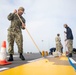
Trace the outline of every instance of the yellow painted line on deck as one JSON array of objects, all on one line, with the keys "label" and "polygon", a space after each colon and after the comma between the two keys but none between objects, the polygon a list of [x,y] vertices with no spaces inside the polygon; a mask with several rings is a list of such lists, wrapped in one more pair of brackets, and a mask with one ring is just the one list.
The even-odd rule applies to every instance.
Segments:
[{"label": "yellow painted line on deck", "polygon": [[[51,62],[47,59],[41,59],[41,60],[34,62],[30,63],[20,66],[14,68],[1,72],[0,71],[0,75],[76,75],[76,73],[74,69],[73,70],[72,66],[68,65],[57,65],[53,64],[56,62]],[[68,58],[64,57],[61,57],[60,60],[67,60],[68,63]]]},{"label": "yellow painted line on deck", "polygon": [[67,61],[69,60],[65,57],[61,57],[60,60],[67,60]]}]

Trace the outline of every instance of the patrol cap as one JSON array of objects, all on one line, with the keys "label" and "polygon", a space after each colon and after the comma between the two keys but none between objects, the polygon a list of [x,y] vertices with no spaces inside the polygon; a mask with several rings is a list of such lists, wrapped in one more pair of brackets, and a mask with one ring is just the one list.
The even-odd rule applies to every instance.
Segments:
[{"label": "patrol cap", "polygon": [[25,11],[23,10],[25,10],[24,7],[19,7],[18,11],[19,10]]},{"label": "patrol cap", "polygon": [[57,35],[58,36],[60,36],[59,32]]}]

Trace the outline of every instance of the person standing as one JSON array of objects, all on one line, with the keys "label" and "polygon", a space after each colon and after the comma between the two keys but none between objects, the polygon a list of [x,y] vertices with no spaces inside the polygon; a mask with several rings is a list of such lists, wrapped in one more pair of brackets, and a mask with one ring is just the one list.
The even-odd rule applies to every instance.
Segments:
[{"label": "person standing", "polygon": [[[18,52],[20,56],[19,56],[21,60],[25,60],[24,56],[23,55],[23,38],[21,29],[25,29],[26,24],[25,26],[25,20],[22,15],[23,14],[25,9],[23,7],[19,7],[18,12],[15,8],[14,12],[9,14],[7,18],[8,18],[9,21],[11,21],[11,24],[9,28],[8,29],[8,37],[7,35],[8,39],[8,47],[9,57],[8,61],[13,61],[14,59],[13,60],[14,48],[13,50],[14,45],[14,41],[15,41],[18,47]],[[21,22],[18,17],[19,14],[20,18],[22,19],[23,23],[23,25]],[[17,14],[18,14],[18,15],[17,15]]]},{"label": "person standing", "polygon": [[66,39],[64,40],[68,42],[67,43],[66,45],[69,52],[67,56],[70,57],[72,57],[73,45],[73,34],[71,28],[66,24],[64,24],[64,28],[66,28],[66,31],[63,32],[66,34]]},{"label": "person standing", "polygon": [[58,33],[55,39],[56,45],[56,51],[60,51],[58,52],[62,53],[62,47],[63,47],[61,43],[60,33],[59,35]]}]

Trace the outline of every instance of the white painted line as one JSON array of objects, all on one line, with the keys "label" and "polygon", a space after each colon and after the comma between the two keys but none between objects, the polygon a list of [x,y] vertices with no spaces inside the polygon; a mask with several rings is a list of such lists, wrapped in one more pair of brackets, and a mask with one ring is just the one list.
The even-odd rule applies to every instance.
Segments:
[{"label": "white painted line", "polygon": [[[43,58],[34,59],[36,60],[26,61],[29,62],[33,62],[43,59],[48,59],[45,57],[41,57]],[[48,56],[46,57],[55,57],[52,55]]]},{"label": "white painted line", "polygon": [[[13,55],[13,57],[19,57],[19,55]],[[8,55],[7,57],[9,57]]]},{"label": "white painted line", "polygon": [[26,62],[34,62],[45,58],[40,58],[38,59],[33,60],[29,61]]},{"label": "white painted line", "polygon": [[75,64],[76,64],[76,61],[74,59],[70,58],[69,58],[72,63]]},{"label": "white painted line", "polygon": [[10,68],[6,67],[3,67],[5,68],[0,68],[0,71],[2,71]]},{"label": "white painted line", "polygon": [[49,57],[55,57],[52,55],[48,55],[50,56],[46,56]]}]

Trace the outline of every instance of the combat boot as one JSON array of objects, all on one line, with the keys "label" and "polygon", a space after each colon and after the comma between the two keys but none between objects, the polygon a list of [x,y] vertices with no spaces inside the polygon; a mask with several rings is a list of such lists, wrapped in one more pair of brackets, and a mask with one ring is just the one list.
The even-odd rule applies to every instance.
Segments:
[{"label": "combat boot", "polygon": [[8,60],[9,61],[13,61],[13,55],[11,53],[10,56]]},{"label": "combat boot", "polygon": [[69,57],[72,57],[72,53],[69,53]]},{"label": "combat boot", "polygon": [[20,58],[21,60],[25,60],[24,55],[23,57],[22,53],[20,53]]},{"label": "combat boot", "polygon": [[68,57],[72,57],[72,53],[70,53],[66,56]]}]

